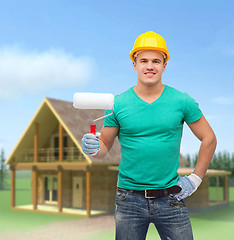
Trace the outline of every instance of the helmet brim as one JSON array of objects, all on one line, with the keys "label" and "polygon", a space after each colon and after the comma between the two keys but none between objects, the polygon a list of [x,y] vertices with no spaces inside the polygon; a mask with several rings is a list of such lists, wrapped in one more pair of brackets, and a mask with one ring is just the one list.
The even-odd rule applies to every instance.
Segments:
[{"label": "helmet brim", "polygon": [[161,52],[164,52],[166,55],[165,63],[166,62],[169,60],[170,56],[169,52],[163,48],[153,47],[139,47],[137,48],[133,49],[135,50],[130,51],[130,57],[133,62],[134,60],[134,56],[136,52],[146,50],[153,50]]}]

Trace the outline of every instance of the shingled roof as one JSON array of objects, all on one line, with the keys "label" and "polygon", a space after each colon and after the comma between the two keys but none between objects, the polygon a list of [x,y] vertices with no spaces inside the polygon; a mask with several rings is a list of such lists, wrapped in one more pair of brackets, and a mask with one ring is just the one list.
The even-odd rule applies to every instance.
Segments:
[{"label": "shingled roof", "polygon": [[[104,115],[104,110],[94,110],[74,109],[72,102],[69,102],[50,98],[46,98],[70,132],[79,144],[81,145],[81,140],[84,134],[90,132],[90,126],[93,120]],[[120,152],[120,145],[117,137],[109,153],[101,160],[90,157],[93,162],[102,162],[119,163],[121,155]],[[103,124],[104,120],[102,119],[95,122],[97,131],[101,131]]]}]

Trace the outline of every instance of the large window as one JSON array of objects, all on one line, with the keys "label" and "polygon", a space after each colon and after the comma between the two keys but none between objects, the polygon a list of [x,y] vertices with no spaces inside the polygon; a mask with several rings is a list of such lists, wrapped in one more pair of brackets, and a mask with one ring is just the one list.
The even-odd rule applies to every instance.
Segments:
[{"label": "large window", "polygon": [[[54,138],[54,157],[56,161],[59,159],[59,138],[60,137],[56,136]],[[68,140],[67,136],[64,136],[63,139],[63,160],[66,160],[68,156],[67,150],[68,144]]]}]

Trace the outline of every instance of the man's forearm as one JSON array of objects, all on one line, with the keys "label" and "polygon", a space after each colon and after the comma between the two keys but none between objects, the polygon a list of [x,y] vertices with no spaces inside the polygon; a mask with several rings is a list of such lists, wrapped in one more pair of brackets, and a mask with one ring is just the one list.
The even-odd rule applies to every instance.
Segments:
[{"label": "man's forearm", "polygon": [[101,139],[99,143],[100,143],[100,149],[96,156],[93,156],[94,158],[101,159],[105,157],[108,152],[108,148],[106,146],[102,141]]},{"label": "man's forearm", "polygon": [[197,175],[201,178],[203,178],[209,166],[216,148],[217,142],[216,138],[214,135],[213,137],[204,139],[202,142],[199,150],[198,159],[194,172]]}]

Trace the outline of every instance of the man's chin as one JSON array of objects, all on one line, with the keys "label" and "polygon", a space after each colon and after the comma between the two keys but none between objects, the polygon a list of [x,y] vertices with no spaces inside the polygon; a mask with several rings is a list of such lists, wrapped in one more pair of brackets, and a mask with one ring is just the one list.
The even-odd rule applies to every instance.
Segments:
[{"label": "man's chin", "polygon": [[151,81],[153,82],[148,81],[147,82],[143,82],[143,85],[148,86],[154,86],[160,83],[160,81]]}]

